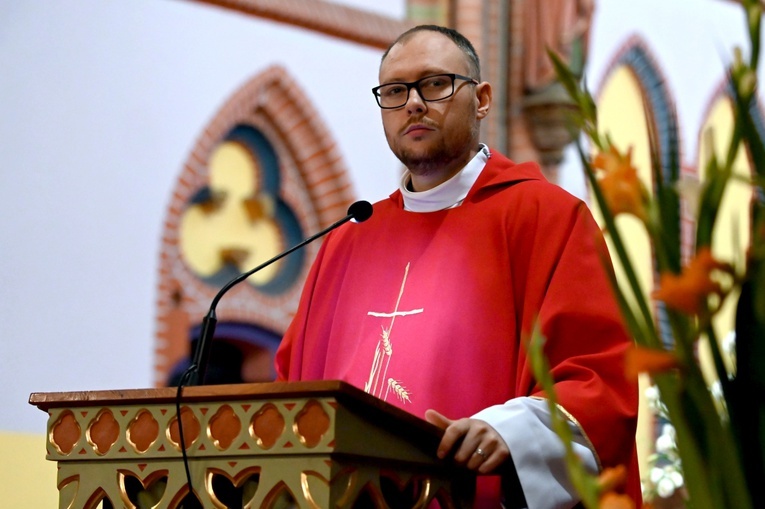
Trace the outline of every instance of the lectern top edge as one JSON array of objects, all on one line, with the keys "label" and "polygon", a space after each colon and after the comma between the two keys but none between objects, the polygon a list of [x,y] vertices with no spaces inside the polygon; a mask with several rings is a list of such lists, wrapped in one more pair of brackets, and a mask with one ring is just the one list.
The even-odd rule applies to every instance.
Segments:
[{"label": "lectern top edge", "polygon": [[[371,411],[387,415],[406,423],[430,435],[441,437],[443,430],[412,414],[379,399],[345,382],[337,380],[320,381],[279,382],[192,386],[183,388],[182,401],[188,403],[203,401],[219,401],[247,399],[253,400],[302,397],[335,397],[344,404],[359,407],[363,411]],[[30,395],[29,403],[46,412],[51,409],[70,407],[82,407],[127,404],[141,405],[174,403],[177,396],[177,387],[151,388],[58,392],[35,392]]]}]

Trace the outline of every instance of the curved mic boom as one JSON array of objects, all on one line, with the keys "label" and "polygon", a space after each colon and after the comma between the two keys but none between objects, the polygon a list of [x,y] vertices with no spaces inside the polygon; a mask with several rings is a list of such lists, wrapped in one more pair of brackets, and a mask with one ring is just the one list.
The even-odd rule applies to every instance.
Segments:
[{"label": "curved mic boom", "polygon": [[188,379],[187,385],[191,386],[198,385],[203,385],[209,358],[212,341],[217,321],[216,312],[217,304],[226,292],[255,273],[270,265],[300,248],[325,235],[348,221],[363,222],[370,218],[373,212],[373,206],[367,201],[357,201],[350,205],[346,216],[319,232],[252,269],[237,276],[221,288],[212,301],[208,312],[203,320],[201,334],[192,363],[181,378],[181,386],[184,379]]}]

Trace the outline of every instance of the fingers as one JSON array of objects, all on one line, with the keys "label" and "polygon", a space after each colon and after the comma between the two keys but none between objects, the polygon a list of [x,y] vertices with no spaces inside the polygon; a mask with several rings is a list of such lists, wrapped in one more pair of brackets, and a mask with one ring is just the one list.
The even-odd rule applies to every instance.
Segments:
[{"label": "fingers", "polygon": [[493,449],[488,449],[491,445],[484,447],[477,447],[466,466],[471,470],[475,470],[482,474],[487,474],[493,472],[501,466],[510,457],[509,450],[503,441],[500,437],[498,442]]},{"label": "fingers", "polygon": [[441,422],[449,421],[438,449],[438,458],[444,458],[451,452],[454,461],[458,464],[483,474],[492,472],[508,459],[510,454],[507,446],[499,434],[485,421],[474,419],[461,419],[453,422],[434,411],[434,415],[427,419],[433,423],[439,425],[436,421],[440,417],[446,420]]},{"label": "fingers", "polygon": [[431,423],[445,430],[453,421],[449,419],[435,410],[430,409],[425,411],[425,417],[426,421]]},{"label": "fingers", "polygon": [[446,430],[442,438],[437,451],[437,456],[442,459],[445,458],[454,447],[456,442],[460,439],[462,435],[459,430],[454,428],[455,421],[449,419],[435,410],[430,409],[426,410],[425,417],[427,421],[441,428]]}]

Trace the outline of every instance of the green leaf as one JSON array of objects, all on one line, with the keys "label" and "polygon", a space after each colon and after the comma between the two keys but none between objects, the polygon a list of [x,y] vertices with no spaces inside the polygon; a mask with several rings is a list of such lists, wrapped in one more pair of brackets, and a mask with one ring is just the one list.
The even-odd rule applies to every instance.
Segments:
[{"label": "green leaf", "polygon": [[733,133],[740,133],[741,138],[747,148],[751,161],[757,175],[761,178],[765,178],[765,144],[758,131],[752,113],[752,98],[741,96],[740,91],[739,80],[743,78],[729,71],[729,77],[733,97],[735,121],[736,128]]},{"label": "green leaf", "polygon": [[635,314],[635,318],[640,324],[636,329],[632,330],[633,334],[646,338],[646,342],[651,346],[657,346],[661,343],[655,328],[652,314],[647,301],[647,297],[638,279],[634,268],[629,258],[625,244],[615,224],[615,218],[609,209],[592,167],[582,148],[581,143],[577,142],[576,144],[585,173],[602,214],[606,229],[609,233],[616,256],[622,265],[632,299],[637,305],[639,314]]},{"label": "green leaf", "polygon": [[544,353],[544,347],[546,340],[542,334],[538,323],[536,323],[528,346],[529,360],[535,378],[546,394],[548,407],[550,414],[552,428],[561,440],[565,450],[565,462],[570,481],[581,498],[583,505],[588,509],[598,509],[600,492],[597,478],[587,471],[580,457],[573,450],[573,436],[566,419],[559,410],[553,380],[547,359]]},{"label": "green leaf", "polygon": [[697,252],[701,247],[711,247],[715,224],[723,195],[731,173],[730,168],[721,168],[718,162],[717,157],[713,154],[706,166],[705,178],[700,197],[697,223],[696,242],[696,248]]},{"label": "green leaf", "polygon": [[[654,244],[659,272],[670,271],[674,273],[679,273],[681,269],[681,231],[680,198],[675,186],[679,178],[680,172],[680,166],[676,151],[668,147],[668,156],[669,164],[667,168],[663,168],[661,155],[659,151],[660,144],[654,123],[646,110],[645,117],[649,140],[650,157],[654,186],[654,200],[650,203],[658,209],[657,214],[652,214],[651,234]],[[669,177],[665,184],[665,171]]]}]

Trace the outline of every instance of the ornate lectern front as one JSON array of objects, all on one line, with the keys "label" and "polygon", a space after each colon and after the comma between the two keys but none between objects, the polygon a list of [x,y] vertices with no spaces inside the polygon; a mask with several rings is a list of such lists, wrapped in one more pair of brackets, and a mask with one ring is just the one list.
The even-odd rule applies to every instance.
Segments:
[{"label": "ornate lectern front", "polygon": [[[475,477],[468,471],[437,459],[435,453],[442,432],[436,427],[341,381],[307,382],[184,387],[180,401],[174,388],[32,394],[29,402],[48,413],[47,458],[58,463],[59,509],[88,509],[117,507],[170,509],[189,508],[318,509],[341,508],[426,508],[436,503],[442,508],[471,507]],[[181,443],[185,444],[186,459],[182,453]]]}]

